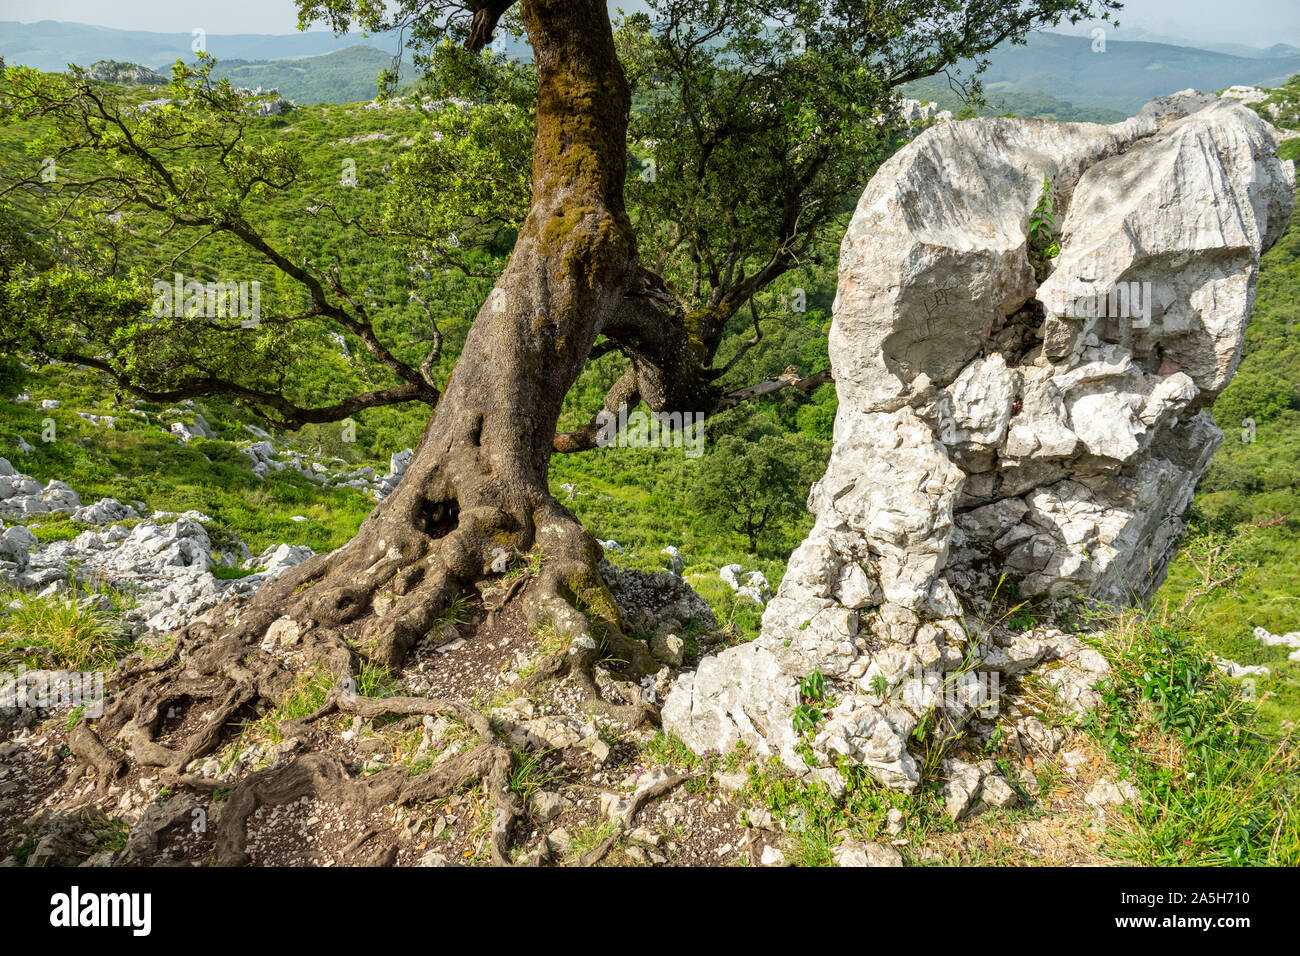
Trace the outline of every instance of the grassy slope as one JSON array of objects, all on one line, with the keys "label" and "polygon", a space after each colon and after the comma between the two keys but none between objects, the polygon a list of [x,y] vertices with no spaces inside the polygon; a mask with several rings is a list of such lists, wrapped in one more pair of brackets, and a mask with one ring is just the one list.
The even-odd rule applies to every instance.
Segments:
[{"label": "grassy slope", "polygon": [[377,93],[376,79],[379,71],[391,65],[392,55],[369,46],[355,46],[348,49],[306,58],[262,61],[232,60],[221,61],[214,72],[218,77],[230,79],[236,86],[275,88],[284,96],[301,104],[332,103],[349,103],[373,98]]},{"label": "grassy slope", "polygon": [[[1102,710],[1086,730],[1097,749],[1126,770],[1145,795],[1142,810],[1114,821],[1101,853],[1107,858],[1152,863],[1297,863],[1293,756],[1245,732],[1254,707],[1205,663],[1206,647],[1244,662],[1267,661],[1276,675],[1259,683],[1265,730],[1297,712],[1295,669],[1249,639],[1249,628],[1258,623],[1276,631],[1299,627],[1295,597],[1300,591],[1291,520],[1255,531],[1227,557],[1241,567],[1237,584],[1193,600],[1186,612],[1130,618],[1110,631],[1107,655],[1121,665]],[[65,479],[89,501],[103,494],[168,510],[201,509],[216,518],[213,530],[241,535],[255,550],[284,539],[326,549],[346,541],[370,506],[354,491],[326,492],[291,474],[257,482],[229,441],[180,443],[115,407],[111,389],[90,373],[64,367],[32,370],[25,383],[36,399],[59,398],[65,406],[53,413],[0,401],[0,454],[41,479]],[[1300,231],[1293,230],[1266,258],[1240,382],[1226,393],[1218,412],[1229,427],[1244,408],[1259,420],[1256,443],[1226,443],[1196,502],[1204,532],[1230,537],[1243,526],[1293,512],[1297,434],[1295,337]],[[763,558],[748,557],[739,539],[699,534],[687,487],[695,462],[674,451],[611,449],[598,454],[556,457],[551,475],[555,491],[570,482],[578,492],[569,503],[597,536],[617,539],[630,553],[615,560],[631,566],[657,567],[662,546],[679,545],[696,586],[724,618],[732,617],[751,635],[758,626],[757,608],[735,604],[713,569],[732,560],[764,571],[774,585],[811,519],[788,529]],[[841,827],[868,838],[878,833],[886,808],[901,801],[910,818],[947,828],[929,790],[909,802],[859,781],[840,802],[816,788],[796,788],[771,769],[756,769],[747,796],[777,814],[797,813],[816,824],[795,838],[797,859],[824,863]],[[367,175],[385,163],[397,137],[419,130],[418,113],[379,113],[355,106],[301,109],[274,127],[297,140],[322,173],[312,189],[325,189],[341,155],[359,157],[364,202]],[[824,367],[826,326],[835,273],[829,268],[790,281],[809,290],[809,311],[800,322],[771,323],[764,349],[740,362],[733,374],[738,382],[796,364],[805,372]],[[358,443],[343,446],[327,428],[276,438],[277,443],[383,467],[390,452],[414,443],[424,416],[418,407],[362,414]],[[829,386],[804,405],[785,394],[748,413],[774,428],[826,438],[827,417],[835,407]],[[461,280],[445,280],[440,301],[449,344],[438,374],[445,379],[483,290]],[[1015,859],[1014,834],[1038,812],[1027,810],[987,817],[994,848],[989,858],[963,850],[952,858],[973,863]],[[401,303],[406,274],[402,258],[368,255],[357,267],[382,300]],[[566,424],[580,422],[617,369],[612,358],[593,364],[566,405]],[[324,350],[319,364],[298,383],[305,394],[327,391],[331,375],[353,380],[363,373]],[[1196,574],[1195,545],[1175,565],[1158,601],[1179,609]],[[248,414],[219,401],[198,406],[225,438],[238,437]],[[287,213],[272,228],[293,230],[329,249],[333,235],[326,222]],[[21,130],[0,128],[0,164],[23,162]],[[1281,409],[1251,381],[1271,373],[1292,385]],[[77,410],[119,415],[119,427],[109,432],[76,417]],[[400,331],[415,332],[419,317],[395,304],[391,319]],[[68,523],[46,518],[37,533],[46,538],[74,533]],[[339,140],[374,131],[391,133],[395,140],[339,145]],[[1048,763],[1034,769],[1039,787],[1054,787],[1060,769]],[[46,416],[58,425],[58,440],[47,445],[36,440]],[[710,435],[754,425],[723,417],[710,424]],[[739,320],[722,352],[728,356],[750,332]],[[28,456],[15,452],[18,433],[38,447]],[[300,204],[311,189],[289,198]]]},{"label": "grassy slope", "polygon": [[[1259,625],[1277,634],[1300,630],[1300,226],[1294,218],[1290,228],[1263,260],[1254,312],[1247,330],[1243,359],[1235,379],[1219,398],[1213,413],[1227,436],[1199,488],[1193,511],[1193,537],[1171,567],[1169,579],[1156,597],[1158,605],[1178,609],[1205,578],[1207,566],[1236,572],[1231,583],[1191,602],[1185,613],[1201,639],[1215,652],[1240,663],[1267,665],[1272,674],[1256,680],[1263,715],[1269,723],[1300,719],[1300,663],[1288,661],[1285,647],[1266,648],[1250,635]],[[1283,143],[1282,155],[1300,159],[1300,140]],[[1246,420],[1254,420],[1253,441],[1242,426]]]}]

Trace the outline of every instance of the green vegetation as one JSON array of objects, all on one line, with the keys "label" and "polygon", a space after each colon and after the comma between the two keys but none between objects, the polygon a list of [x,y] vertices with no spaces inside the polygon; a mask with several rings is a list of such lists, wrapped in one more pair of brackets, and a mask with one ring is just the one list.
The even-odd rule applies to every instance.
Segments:
[{"label": "green vegetation", "polygon": [[940,109],[950,110],[958,120],[980,116],[1000,116],[1009,115],[1048,119],[1063,122],[1090,122],[1108,124],[1123,121],[1129,114],[1125,111],[1107,107],[1083,106],[1031,89],[1027,90],[1015,89],[1009,84],[1003,83],[986,86],[983,93],[987,102],[973,107],[943,79],[931,79],[914,81],[902,88],[904,96],[924,102],[937,102]]},{"label": "green vegetation", "polygon": [[1040,282],[1045,276],[1046,263],[1061,253],[1059,243],[1055,241],[1056,229],[1056,216],[1053,198],[1053,190],[1050,178],[1044,177],[1040,193],[1030,217],[1028,228],[1029,248],[1031,258]]},{"label": "green vegetation", "polygon": [[374,98],[378,91],[376,79],[380,71],[391,65],[393,55],[369,46],[355,46],[342,50],[298,59],[252,60],[224,59],[214,73],[240,87],[276,89],[284,96],[298,104],[351,103]]},{"label": "green vegetation", "polygon": [[[1255,678],[1262,725],[1273,730],[1300,718],[1300,662],[1287,660],[1288,647],[1266,647],[1251,635],[1257,626],[1279,635],[1300,630],[1300,431],[1300,230],[1294,219],[1290,228],[1263,258],[1254,311],[1246,331],[1244,354],[1236,376],[1214,405],[1213,415],[1227,436],[1201,483],[1194,503],[1189,536],[1156,600],[1156,605],[1181,613],[1210,651],[1239,663],[1269,667],[1270,675]],[[1300,158],[1300,141],[1283,142],[1282,156]]]},{"label": "green vegetation", "polygon": [[824,470],[828,450],[819,442],[801,442],[777,435],[767,434],[746,441],[734,435],[724,435],[698,468],[693,497],[700,511],[704,530],[744,536],[751,554],[758,554],[760,540],[774,540],[783,545],[790,532],[804,526],[801,494]]},{"label": "green vegetation", "polygon": [[130,605],[128,597],[110,589],[101,589],[87,594],[60,595],[45,599],[23,592],[0,590],[0,664],[7,668],[22,664],[30,668],[66,669],[84,671],[110,668],[130,647],[131,639],[120,622],[121,615]]},{"label": "green vegetation", "polygon": [[1261,732],[1254,705],[1207,660],[1201,636],[1183,620],[1135,613],[1109,620],[1101,648],[1115,670],[1103,686],[1103,705],[1088,718],[1087,728],[1139,790],[1141,799],[1110,831],[1109,849],[1125,861],[1145,865],[1297,865],[1300,858],[1300,757],[1293,734],[1279,740]]}]

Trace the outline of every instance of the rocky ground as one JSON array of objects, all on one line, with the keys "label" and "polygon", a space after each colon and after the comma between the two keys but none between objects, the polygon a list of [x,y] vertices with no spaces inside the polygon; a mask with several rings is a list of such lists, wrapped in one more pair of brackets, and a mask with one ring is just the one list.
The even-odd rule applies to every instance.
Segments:
[{"label": "rocky ground", "polygon": [[[578,688],[566,680],[521,697],[514,689],[548,648],[526,626],[515,599],[531,584],[527,571],[451,616],[413,652],[402,671],[359,689],[368,695],[430,697],[455,701],[491,715],[497,732],[517,753],[513,784],[528,809],[515,837],[518,862],[630,865],[787,865],[820,850],[839,865],[890,865],[974,861],[991,854],[1021,862],[1094,862],[1106,806],[1129,798],[1069,724],[1089,701],[1090,686],[1106,665],[1081,644],[1057,630],[1017,636],[991,656],[1008,679],[1051,656],[1062,660],[1048,678],[1050,704],[1036,705],[1023,696],[1007,709],[1008,720],[984,722],[984,743],[1001,722],[1015,766],[991,761],[987,747],[945,760],[930,792],[875,807],[877,839],[825,837],[815,803],[773,803],[773,788],[788,772],[744,748],[696,755],[652,726],[630,728],[586,713]],[[106,781],[69,755],[70,702],[32,709],[0,688],[0,851],[6,865],[203,865],[213,862],[215,831],[232,787],[253,772],[283,766],[306,753],[335,754],[360,777],[403,766],[414,773],[464,755],[475,735],[459,721],[429,717],[374,719],[335,714],[286,739],[277,731],[278,720],[312,711],[328,685],[321,675],[304,674],[301,684],[275,713],[244,713],[228,727],[231,742],[185,769],[204,787],[176,788],[146,768]],[[139,516],[146,508],[105,500],[83,507],[75,491],[55,481],[41,486],[0,460],[0,483],[9,515],[29,515],[42,505],[97,527],[72,540],[40,545],[22,524],[3,530],[0,572],[11,585],[73,603],[97,600],[90,584],[129,591],[138,598],[121,622],[133,652],[155,660],[169,651],[168,632],[234,595],[249,593],[310,552],[285,544],[254,557],[236,549],[214,550],[200,514]],[[254,865],[454,865],[486,862],[492,808],[480,787],[412,808],[363,810],[308,798],[258,807],[249,819],[246,852]],[[607,563],[601,569],[631,628],[646,636],[663,669],[636,685],[598,671],[603,693],[609,700],[660,704],[709,651],[737,643],[735,634],[718,626],[709,607],[676,572],[623,571]],[[196,707],[164,715],[159,741],[177,747],[203,720]],[[734,590],[761,604],[770,594],[762,576],[732,564],[719,574]],[[298,629],[289,621],[268,631],[265,645],[293,659]],[[829,766],[819,774],[830,798],[844,798],[845,783]],[[212,569],[237,563],[260,570],[234,580],[215,577]],[[829,728],[840,711],[852,713],[852,694],[841,688],[844,704],[825,706]],[[33,668],[25,674],[29,687],[46,674]]]}]

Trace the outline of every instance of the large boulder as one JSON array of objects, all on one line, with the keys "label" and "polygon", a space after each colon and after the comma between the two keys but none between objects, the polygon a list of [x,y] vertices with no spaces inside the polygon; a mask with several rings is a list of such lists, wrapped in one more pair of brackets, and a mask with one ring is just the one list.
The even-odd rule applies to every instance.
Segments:
[{"label": "large boulder", "polygon": [[[872,765],[884,783],[906,787],[916,776],[900,743],[912,726],[895,705],[868,706],[857,696],[963,666],[978,613],[1004,577],[1017,582],[1022,597],[1083,595],[1118,604],[1144,601],[1159,585],[1183,528],[1180,517],[1222,436],[1206,410],[1236,371],[1262,252],[1280,236],[1291,214],[1295,167],[1277,159],[1278,132],[1240,103],[1188,93],[1153,101],[1138,116],[1111,126],[1000,118],[946,123],[927,130],[883,165],[862,196],[841,247],[839,284],[829,345],[839,401],[830,466],[808,496],[816,526],[793,555],[755,647],[724,652],[676,689],[664,708],[665,725],[694,745],[747,736],[736,715],[753,704],[767,714],[774,686],[735,686],[749,675],[768,677],[749,658],[767,654],[787,681],[817,669],[848,692],[813,747]],[[1036,254],[1027,233],[1046,178],[1055,208],[1059,254],[1049,261]],[[736,674],[729,682],[702,680],[707,668]],[[1060,658],[1062,648],[1032,648],[1037,660]],[[848,725],[871,746],[846,743]],[[768,741],[786,751],[785,729]]]}]

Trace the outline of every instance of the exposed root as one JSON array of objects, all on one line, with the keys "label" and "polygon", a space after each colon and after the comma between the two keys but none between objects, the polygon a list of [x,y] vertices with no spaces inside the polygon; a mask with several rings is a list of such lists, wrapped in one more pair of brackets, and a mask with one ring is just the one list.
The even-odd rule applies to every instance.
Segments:
[{"label": "exposed root", "polygon": [[255,596],[223,604],[178,632],[169,655],[155,662],[125,661],[109,681],[114,693],[98,722],[79,721],[68,737],[72,752],[97,774],[99,792],[123,773],[129,763],[113,751],[123,745],[132,764],[157,767],[169,784],[209,793],[222,785],[184,771],[194,761],[217,751],[232,735],[232,728],[279,705],[304,670],[320,670],[337,680],[322,708],[308,717],[281,722],[281,733],[291,738],[327,714],[345,712],[366,718],[444,716],[456,719],[478,735],[476,746],[413,778],[400,766],[355,779],[337,756],[310,752],[282,765],[249,774],[234,786],[217,830],[217,863],[227,865],[247,864],[247,821],[260,805],[285,803],[306,796],[365,811],[438,800],[474,784],[484,783],[492,806],[491,857],[495,865],[510,865],[511,835],[525,808],[509,784],[513,758],[484,715],[458,702],[408,697],[373,699],[355,693],[355,679],[364,662],[399,668],[412,647],[435,629],[451,603],[500,570],[501,553],[541,553],[542,574],[511,582],[490,613],[512,600],[523,600],[530,626],[548,625],[568,641],[565,650],[547,657],[522,687],[572,676],[590,711],[630,726],[658,722],[658,710],[628,691],[626,703],[604,700],[594,674],[600,662],[634,680],[656,668],[645,644],[625,636],[620,612],[598,571],[599,547],[569,511],[544,492],[507,506],[459,501],[451,489],[426,476],[422,485],[406,482],[367,519],[355,539],[334,553],[314,557],[267,583]]},{"label": "exposed root", "polygon": [[[137,710],[122,732],[133,752],[137,763],[178,771],[193,760],[214,751],[221,742],[225,726],[256,693],[254,687],[241,683],[205,680],[182,680],[170,683],[166,691],[151,701],[146,709]],[[198,730],[190,735],[179,751],[157,742],[160,730],[173,704],[194,706],[193,701],[200,699],[215,701],[215,706]]]},{"label": "exposed root", "polygon": [[604,858],[623,835],[626,827],[645,804],[665,794],[692,777],[688,774],[674,774],[636,793],[633,798],[622,824],[617,831],[580,858],[580,865],[586,867],[593,866]]},{"label": "exposed root", "polygon": [[149,806],[133,829],[130,838],[121,853],[117,863],[123,866],[143,864],[155,856],[159,848],[161,838],[164,832],[177,825],[190,826],[201,801],[193,795],[179,795],[163,803],[156,803]]},{"label": "exposed root", "polygon": [[380,828],[371,826],[367,828],[344,848],[341,855],[345,858],[349,858],[354,854],[367,842],[372,838],[380,833]]},{"label": "exposed root", "polygon": [[582,691],[590,711],[635,727],[647,722],[658,724],[658,709],[643,701],[620,705],[604,700],[596,683],[593,669],[601,661],[611,662],[633,680],[657,669],[646,645],[623,635],[621,614],[597,569],[600,554],[595,543],[567,510],[556,504],[559,511],[539,532],[539,544],[551,547],[544,553],[557,556],[545,564],[540,580],[530,597],[529,616],[531,626],[548,625],[569,642],[567,648],[544,659],[521,687],[527,691],[547,682],[572,676]]},{"label": "exposed root", "polygon": [[[370,811],[388,805],[404,806],[438,800],[483,780],[494,810],[490,842],[493,865],[509,866],[510,836],[524,810],[521,799],[508,787],[512,758],[510,750],[498,741],[488,719],[479,712],[454,702],[408,697],[376,699],[353,694],[335,686],[322,707],[309,716],[281,722],[281,732],[292,736],[313,722],[340,711],[371,719],[389,716],[421,715],[453,717],[479,735],[476,747],[414,777],[405,768],[396,766],[364,778],[352,778],[341,760],[331,755],[306,754],[285,765],[251,774],[233,789],[217,830],[217,861],[219,865],[243,865],[250,861],[245,850],[248,818],[262,805],[284,804],[308,796],[341,806]],[[358,846],[374,834],[359,839]]]},{"label": "exposed root", "polygon": [[83,722],[78,722],[67,734],[67,745],[73,754],[98,773],[97,788],[101,793],[111,781],[119,777],[126,769],[125,761],[112,755],[103,744],[98,736]]}]

